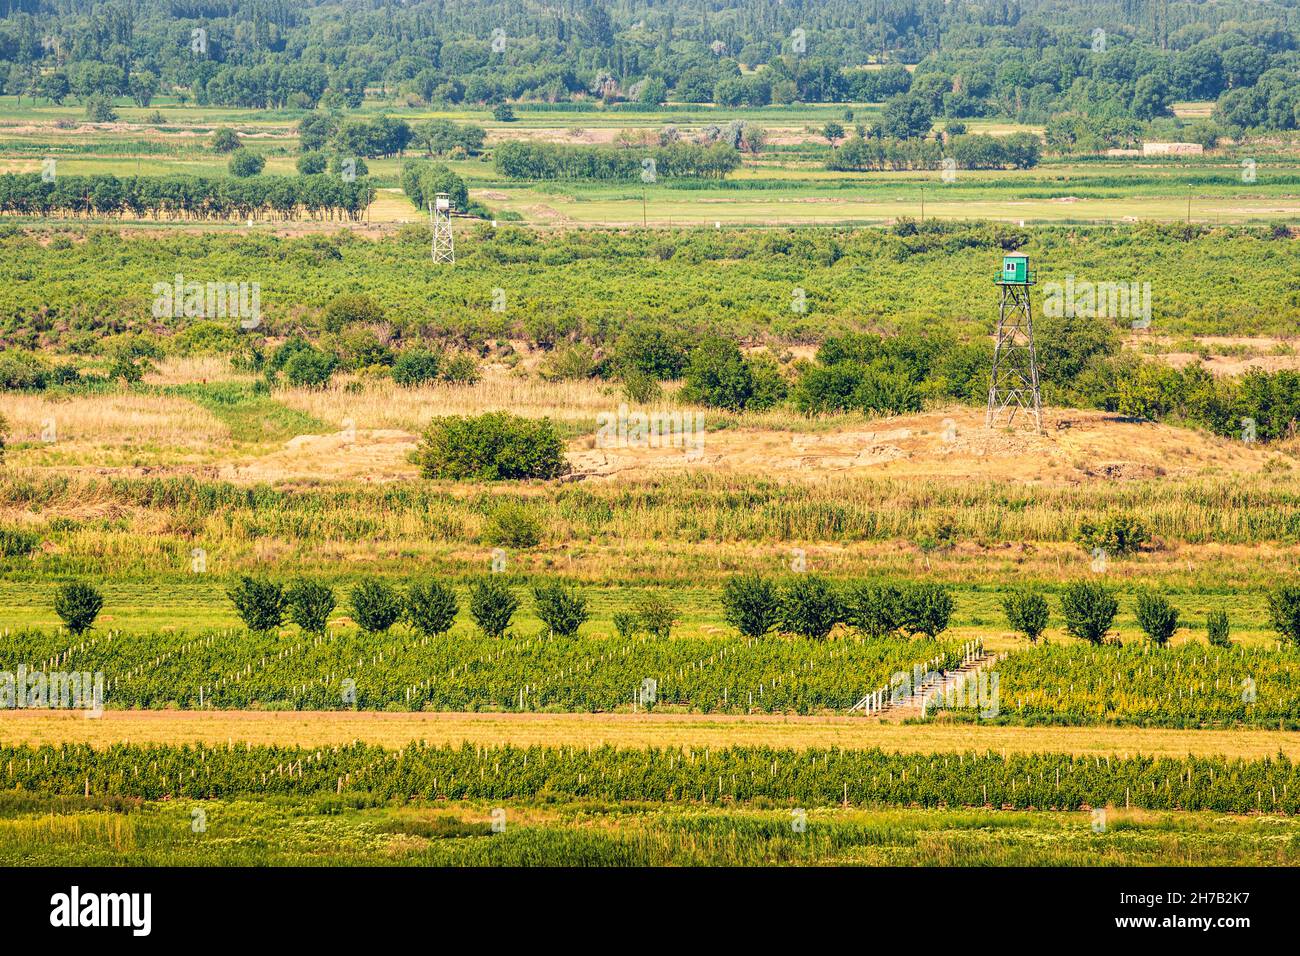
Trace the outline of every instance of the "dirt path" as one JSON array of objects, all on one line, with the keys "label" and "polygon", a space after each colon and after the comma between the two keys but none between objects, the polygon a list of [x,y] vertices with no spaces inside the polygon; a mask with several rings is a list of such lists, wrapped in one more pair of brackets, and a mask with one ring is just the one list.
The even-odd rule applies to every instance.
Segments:
[{"label": "dirt path", "polygon": [[1084,755],[1137,754],[1174,757],[1220,755],[1254,758],[1283,754],[1300,759],[1300,733],[1259,730],[1175,730],[1104,727],[1025,728],[978,725],[907,725],[846,716],[718,716],[679,714],[576,714],[436,713],[404,714],[364,712],[108,711],[96,720],[79,713],[10,711],[0,714],[0,744],[87,742],[101,747],[116,743],[242,742],[287,745],[332,745],[358,739],[395,748],[410,742],[545,745],[694,746],[769,745],[795,748],[817,747],[876,748],[901,752],[932,752],[965,750],[1021,752],[1065,752]]}]

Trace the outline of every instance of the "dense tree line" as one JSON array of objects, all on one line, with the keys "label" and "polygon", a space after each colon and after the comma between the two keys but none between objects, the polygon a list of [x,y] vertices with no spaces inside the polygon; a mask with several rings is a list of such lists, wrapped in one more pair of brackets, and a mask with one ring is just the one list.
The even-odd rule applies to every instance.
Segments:
[{"label": "dense tree line", "polygon": [[365,178],[349,182],[337,176],[319,175],[292,177],[281,176],[218,178],[187,176],[61,176],[49,181],[36,174],[0,174],[0,214],[62,217],[115,216],[132,218],[216,220],[257,218],[359,220],[374,198],[374,188]]},{"label": "dense tree line", "polygon": [[834,150],[826,165],[830,170],[866,171],[939,168],[945,159],[952,159],[957,169],[972,169],[1031,168],[1037,165],[1040,154],[1040,141],[1033,133],[1017,133],[1005,138],[979,134],[966,134],[949,137],[946,143],[928,139],[894,139],[871,137],[853,137]]},{"label": "dense tree line", "polygon": [[1029,7],[988,0],[953,5],[939,0],[825,0],[797,5],[771,0],[722,0],[703,11],[688,0],[662,2],[589,0],[533,9],[495,0],[447,4],[433,0],[369,8],[327,0],[293,4],[279,0],[220,8],[177,8],[160,0],[99,4],[77,0],[37,16],[17,9],[0,21],[0,86],[11,95],[47,98],[121,96],[145,106],[156,93],[178,91],[200,103],[267,108],[356,108],[369,89],[393,99],[422,104],[493,104],[506,100],[635,102],[649,107],[667,100],[758,107],[769,103],[876,101],[913,90],[928,100],[935,114],[954,118],[994,115],[1041,123],[1059,112],[1151,119],[1177,100],[1220,99],[1220,121],[1235,127],[1296,127],[1296,20],[1294,8],[1283,0],[1259,0],[1245,18],[1237,4],[1177,0],[1157,5],[1121,0],[1079,0]]},{"label": "dense tree line", "polygon": [[495,169],[509,178],[547,180],[640,180],[653,182],[661,178],[701,178],[720,179],[739,167],[741,161],[738,151],[726,143],[703,144],[677,143],[640,150],[617,147],[581,147],[542,143],[508,142],[494,150]]}]

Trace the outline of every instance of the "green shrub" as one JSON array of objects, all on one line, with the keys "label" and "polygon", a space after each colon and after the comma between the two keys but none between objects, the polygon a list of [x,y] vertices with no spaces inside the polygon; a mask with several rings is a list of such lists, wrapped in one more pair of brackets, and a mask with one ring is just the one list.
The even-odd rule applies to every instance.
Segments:
[{"label": "green shrub", "polygon": [[5,457],[6,441],[8,437],[9,429],[8,423],[4,416],[0,414],[0,463],[3,463]]},{"label": "green shrub", "polygon": [[493,412],[475,417],[443,417],[434,419],[426,430],[416,456],[423,477],[459,481],[467,480],[486,481],[539,478],[552,479],[568,472],[569,467],[564,458],[564,443],[549,419],[529,419],[502,412]]},{"label": "green shrub", "polygon": [[624,377],[633,370],[638,370],[660,380],[678,379],[683,375],[690,359],[690,340],[688,334],[678,328],[642,322],[637,322],[627,325],[614,346],[613,363]]},{"label": "green shrub", "polygon": [[1009,626],[1014,630],[1024,634],[1031,643],[1035,642],[1045,629],[1049,620],[1049,611],[1047,601],[1041,594],[1025,588],[1017,588],[1004,595],[1002,605]]},{"label": "green shrub", "polygon": [[498,507],[493,513],[486,526],[486,536],[489,543],[502,547],[525,549],[536,547],[540,543],[543,529],[540,523],[530,512],[528,508],[520,504],[506,503]]},{"label": "green shrub", "polygon": [[533,587],[533,591],[536,613],[551,634],[566,637],[576,634],[581,625],[588,619],[587,602],[576,590],[556,582]]},{"label": "green shrub", "polygon": [[634,609],[637,628],[652,637],[666,639],[671,636],[671,632],[679,618],[679,614],[668,593],[656,591],[644,594],[637,600]]},{"label": "green shrub", "polygon": [[947,629],[955,604],[952,594],[942,585],[931,583],[915,583],[904,587],[902,591],[901,612],[902,626],[910,635],[924,634],[932,640]]},{"label": "green shrub", "polygon": [[623,396],[630,402],[641,405],[649,404],[657,401],[662,398],[663,390],[660,381],[654,376],[640,369],[633,368],[626,371],[623,375]]},{"label": "green shrub", "polygon": [[751,638],[763,637],[780,624],[780,595],[775,584],[757,574],[729,578],[724,588],[722,598],[725,620],[743,636]]},{"label": "green shrub", "polygon": [[289,619],[306,633],[317,634],[325,632],[329,616],[337,606],[333,590],[326,585],[316,582],[300,579],[289,588],[285,595]]},{"label": "green shrub", "polygon": [[39,535],[34,532],[19,528],[6,528],[0,527],[0,556],[8,558],[25,556],[33,552],[40,543]]},{"label": "green shrub", "polygon": [[373,634],[386,632],[401,618],[403,611],[403,603],[401,597],[395,589],[381,581],[373,578],[364,578],[351,590],[350,601],[353,620],[366,632]]},{"label": "green shrub", "polygon": [[225,126],[214,130],[210,145],[215,152],[222,153],[232,153],[240,148],[241,140],[235,131]]},{"label": "green shrub", "polygon": [[1231,646],[1229,620],[1226,612],[1221,610],[1210,613],[1207,618],[1207,639],[1211,646],[1227,648]]},{"label": "green shrub", "polygon": [[500,638],[508,631],[512,618],[520,603],[513,590],[496,576],[488,576],[470,584],[470,613],[479,628],[489,637]]},{"label": "green shrub", "polygon": [[40,356],[33,352],[14,350],[0,351],[0,390],[17,391],[41,391],[48,387],[52,379],[53,371],[47,362]]},{"label": "green shrub", "polygon": [[433,382],[438,379],[442,363],[442,355],[437,351],[421,348],[412,348],[399,353],[392,366],[391,375],[394,382],[402,387],[415,387]]},{"label": "green shrub", "polygon": [[1062,595],[1062,609],[1067,633],[1076,638],[1100,645],[1105,640],[1118,610],[1118,603],[1112,591],[1104,585],[1091,581],[1083,580],[1067,584]]},{"label": "green shrub", "polygon": [[333,333],[339,333],[347,325],[355,323],[375,323],[383,320],[384,314],[382,307],[371,296],[360,294],[343,294],[335,297],[326,305],[323,317],[323,324],[326,330]]},{"label": "green shrub", "polygon": [[477,362],[471,355],[461,352],[453,355],[444,362],[441,373],[442,379],[450,384],[469,385],[476,384],[480,378],[480,374]]},{"label": "green shrub", "polygon": [[754,387],[751,371],[737,345],[732,340],[710,335],[694,349],[685,376],[686,382],[681,394],[683,401],[735,411],[744,410],[749,403]]},{"label": "green shrub", "polygon": [[61,586],[55,591],[54,610],[73,636],[77,636],[83,633],[92,626],[103,605],[103,597],[94,587],[81,582],[72,582]]},{"label": "green shrub", "polygon": [[228,169],[231,175],[238,178],[247,178],[260,174],[265,166],[265,160],[262,156],[241,147],[230,154]]},{"label": "green shrub", "polygon": [[1145,525],[1138,519],[1128,515],[1110,515],[1098,522],[1082,521],[1075,539],[1091,554],[1099,549],[1109,556],[1118,557],[1137,552],[1149,539],[1149,533]]},{"label": "green shrub", "polygon": [[1300,645],[1300,587],[1290,586],[1283,586],[1273,590],[1269,593],[1267,601],[1270,624],[1280,635],[1293,644]]},{"label": "green shrub", "polygon": [[280,626],[284,621],[286,610],[286,599],[281,586],[268,580],[243,576],[235,587],[228,590],[227,594],[244,624],[251,632],[264,633]]},{"label": "green shrub", "polygon": [[412,583],[408,590],[406,600],[406,619],[416,631],[428,637],[438,636],[451,629],[458,610],[458,604],[452,587],[435,580]]},{"label": "green shrub", "polygon": [[289,383],[295,387],[318,388],[325,386],[330,380],[338,366],[338,360],[334,355],[310,347],[296,352],[287,360],[284,366],[285,375]]},{"label": "green shrub", "polygon": [[612,618],[612,622],[619,637],[624,640],[631,640],[639,632],[640,624],[638,616],[633,612],[615,612]]},{"label": "green shrub", "polygon": [[1140,627],[1154,643],[1161,645],[1166,643],[1178,627],[1178,611],[1161,595],[1143,588],[1137,595],[1136,618]]},{"label": "green shrub", "polygon": [[903,626],[903,592],[898,586],[888,584],[858,583],[849,587],[844,598],[844,621],[867,637],[880,638],[890,635]]},{"label": "green shrub", "polygon": [[792,579],[783,589],[781,597],[781,627],[784,632],[819,639],[827,637],[836,624],[843,620],[843,609],[839,597],[829,582],[819,576],[801,574]]},{"label": "green shrub", "polygon": [[296,170],[303,175],[316,175],[323,174],[327,169],[328,158],[324,152],[305,152],[300,155],[296,162]]}]

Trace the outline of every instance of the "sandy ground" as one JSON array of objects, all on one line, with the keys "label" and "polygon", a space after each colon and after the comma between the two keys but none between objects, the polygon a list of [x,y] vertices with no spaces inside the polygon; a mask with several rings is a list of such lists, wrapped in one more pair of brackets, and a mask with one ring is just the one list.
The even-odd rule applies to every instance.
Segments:
[{"label": "sandy ground", "polygon": [[201,742],[318,746],[363,741],[395,748],[420,739],[432,744],[597,745],[686,747],[742,745],[767,745],[793,748],[830,747],[928,753],[960,751],[1053,752],[1103,756],[1137,754],[1176,758],[1217,755],[1259,758],[1285,753],[1293,760],[1300,756],[1300,733],[1262,730],[1175,730],[1109,727],[1067,727],[1039,728],[933,724],[907,725],[878,722],[868,718],[832,716],[712,716],[681,714],[575,714],[169,711],[108,711],[93,720],[79,713],[40,711],[8,711],[0,715],[0,741],[7,745],[85,742],[93,745]]},{"label": "sandy ground", "polygon": [[[566,481],[641,479],[678,472],[765,476],[798,481],[815,481],[831,476],[1000,480],[1029,484],[1072,484],[1090,481],[1258,472],[1271,460],[1285,460],[1279,449],[1094,411],[1046,409],[1043,434],[1036,433],[1023,412],[1013,427],[985,428],[983,411],[963,406],[883,419],[869,424],[810,431],[755,427],[708,430],[709,412],[703,412],[704,432],[685,427],[683,418],[662,426],[664,434],[636,440],[634,408],[628,410],[629,435],[599,437],[597,429],[570,441],[567,456],[573,470]],[[223,455],[217,463],[121,464],[102,450],[106,445],[66,443],[69,466],[49,461],[56,468],[92,469],[97,475],[184,474],[247,483],[309,480],[386,482],[416,479],[419,468],[408,459],[420,440],[416,429],[369,428],[360,420],[324,434],[297,436],[277,447]],[[37,423],[39,408],[27,417]]]}]

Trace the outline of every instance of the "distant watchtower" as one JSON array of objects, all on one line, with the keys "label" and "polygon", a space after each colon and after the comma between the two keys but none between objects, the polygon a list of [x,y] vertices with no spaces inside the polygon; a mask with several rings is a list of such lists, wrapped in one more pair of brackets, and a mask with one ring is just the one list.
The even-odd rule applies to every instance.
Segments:
[{"label": "distant watchtower", "polygon": [[986,422],[986,427],[993,427],[1007,411],[1006,424],[1012,424],[1018,410],[1024,409],[1033,413],[1037,431],[1042,432],[1041,397],[1033,332],[1030,288],[1035,282],[1027,254],[1017,252],[1004,255],[1002,269],[995,281],[1001,288],[1000,312],[997,326]]},{"label": "distant watchtower", "polygon": [[448,193],[438,193],[430,205],[432,220],[432,262],[437,263],[455,264],[454,242],[450,211],[450,203]]}]

